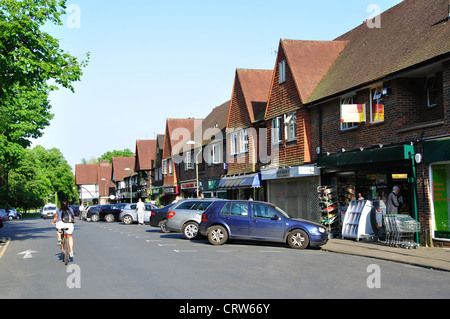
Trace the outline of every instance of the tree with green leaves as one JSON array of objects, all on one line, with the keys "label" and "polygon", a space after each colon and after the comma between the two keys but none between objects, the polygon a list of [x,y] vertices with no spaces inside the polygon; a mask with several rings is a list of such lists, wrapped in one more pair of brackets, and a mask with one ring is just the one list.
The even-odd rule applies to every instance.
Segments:
[{"label": "tree with green leaves", "polygon": [[131,157],[135,154],[129,149],[127,148],[123,150],[119,150],[109,151],[105,153],[98,158],[98,162],[100,162],[100,160],[105,159],[109,160],[110,163],[112,163],[112,158],[117,157]]},{"label": "tree with green leaves", "polygon": [[80,80],[82,75],[82,68],[86,66],[89,59],[89,52],[84,60],[80,61],[60,48],[59,40],[42,30],[44,25],[50,23],[62,25],[61,16],[65,14],[66,0],[0,0],[0,165],[8,186],[8,174],[24,156],[24,150],[31,145],[30,139],[41,137],[45,127],[49,126],[53,115],[50,110],[49,93],[61,87],[74,91],[72,83]]}]

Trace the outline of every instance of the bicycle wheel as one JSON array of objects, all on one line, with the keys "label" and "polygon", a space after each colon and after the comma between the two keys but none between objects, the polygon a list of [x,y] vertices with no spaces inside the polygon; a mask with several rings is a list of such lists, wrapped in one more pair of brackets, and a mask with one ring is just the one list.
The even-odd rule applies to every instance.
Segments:
[{"label": "bicycle wheel", "polygon": [[68,241],[67,237],[64,237],[63,242],[63,261],[65,264],[66,265],[68,264],[69,256],[69,252]]}]

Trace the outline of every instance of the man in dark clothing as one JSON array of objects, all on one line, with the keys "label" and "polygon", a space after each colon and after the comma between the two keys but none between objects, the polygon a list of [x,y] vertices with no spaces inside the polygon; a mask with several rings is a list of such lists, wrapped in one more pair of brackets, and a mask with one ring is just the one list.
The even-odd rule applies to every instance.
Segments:
[{"label": "man in dark clothing", "polygon": [[389,194],[386,205],[386,214],[398,214],[399,212],[399,207],[403,202],[403,201],[402,197],[399,197],[400,190],[399,186],[394,186],[393,191]]}]

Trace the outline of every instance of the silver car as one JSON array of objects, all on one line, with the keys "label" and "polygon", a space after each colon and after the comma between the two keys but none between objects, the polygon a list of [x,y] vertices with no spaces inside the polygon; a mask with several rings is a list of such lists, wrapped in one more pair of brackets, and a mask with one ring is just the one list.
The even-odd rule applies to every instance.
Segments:
[{"label": "silver car", "polygon": [[210,199],[195,199],[189,200],[190,199],[181,201],[171,208],[167,214],[167,218],[166,227],[169,231],[177,232],[181,232],[186,239],[195,239],[198,235],[199,225],[201,221],[201,217],[203,212],[211,205],[214,200]]},{"label": "silver car", "polygon": [[[134,204],[127,204],[121,211],[119,216],[119,220],[121,220],[124,224],[129,225],[133,223],[137,223],[138,221],[138,217],[136,208],[137,204],[133,203]],[[144,223],[148,223],[150,222],[151,210],[158,207],[148,203],[144,203],[145,207],[144,218]]]},{"label": "silver car", "polygon": [[57,209],[57,206],[54,204],[46,204],[41,210],[41,218],[45,219],[49,217],[52,218],[53,218],[56,213]]}]

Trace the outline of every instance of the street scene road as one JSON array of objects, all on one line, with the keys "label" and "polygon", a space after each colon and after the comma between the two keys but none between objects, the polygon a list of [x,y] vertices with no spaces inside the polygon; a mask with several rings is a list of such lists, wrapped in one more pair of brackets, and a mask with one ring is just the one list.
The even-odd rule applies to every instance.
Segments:
[{"label": "street scene road", "polygon": [[102,298],[125,299],[141,298],[162,299],[267,299],[351,298],[447,298],[450,294],[450,278],[447,273],[368,258],[326,252],[318,249],[299,251],[277,244],[260,244],[236,241],[219,247],[210,245],[206,239],[187,241],[181,234],[175,233],[164,234],[157,228],[119,223],[77,221],[74,234],[75,242],[75,259],[66,267],[61,261],[54,228],[49,220],[34,219],[27,220],[8,221],[0,231],[0,298],[35,298],[40,299],[63,298]]}]

